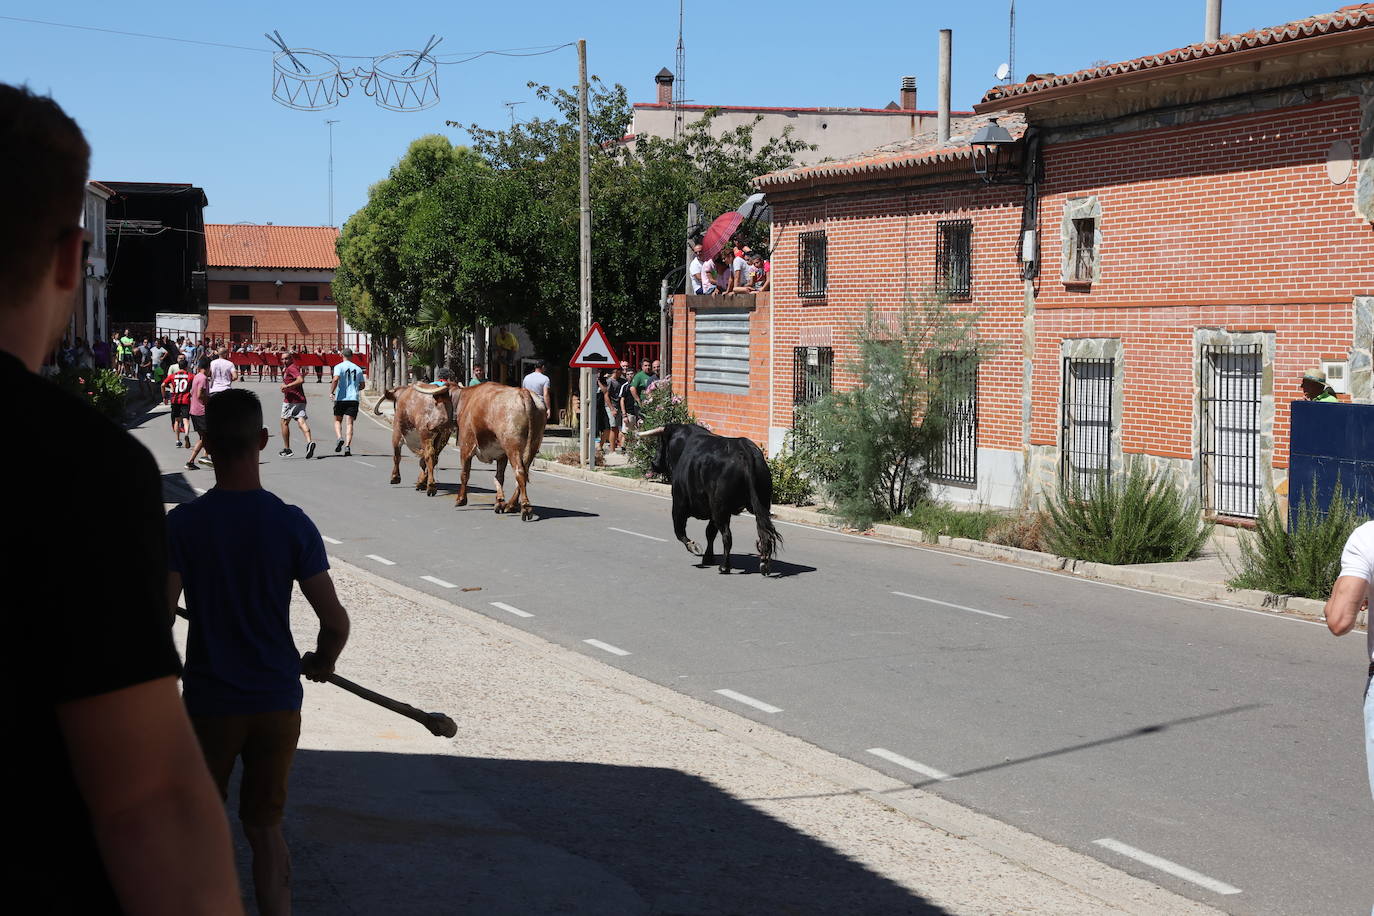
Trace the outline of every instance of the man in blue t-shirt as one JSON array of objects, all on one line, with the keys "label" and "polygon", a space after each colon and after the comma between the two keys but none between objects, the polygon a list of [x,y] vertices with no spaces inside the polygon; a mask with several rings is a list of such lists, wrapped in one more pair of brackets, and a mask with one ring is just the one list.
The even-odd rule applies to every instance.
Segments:
[{"label": "man in blue t-shirt", "polygon": [[342,351],[343,360],[334,367],[331,391],[334,401],[334,422],[337,438],[335,453],[343,449],[344,456],[351,456],[351,445],[354,423],[357,417],[359,397],[365,382],[364,370],[352,362],[353,350],[345,347]]},{"label": "man in blue t-shirt", "polygon": [[[217,485],[202,497],[173,509],[167,516],[169,551],[168,599],[173,611],[184,590],[189,630],[183,677],[183,696],[211,773],[224,797],[237,757],[243,760],[239,815],[252,850],[255,893],[261,914],[290,912],[289,859],[281,828],[288,776],[300,730],[301,674],[315,681],[326,681],[348,637],[349,618],[336,596],[322,539],[308,516],[261,487],[258,456],[268,440],[259,399],[247,389],[231,389],[215,396],[206,404],[204,441],[213,459]],[[303,660],[290,630],[289,606],[295,582],[320,618],[315,654]]]}]

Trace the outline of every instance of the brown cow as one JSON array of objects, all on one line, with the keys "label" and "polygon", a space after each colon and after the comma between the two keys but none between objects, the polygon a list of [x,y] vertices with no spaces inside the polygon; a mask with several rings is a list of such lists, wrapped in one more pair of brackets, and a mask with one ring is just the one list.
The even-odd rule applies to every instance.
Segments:
[{"label": "brown cow", "polygon": [[[546,410],[527,389],[509,387],[489,381],[476,386],[460,389],[456,410],[457,444],[462,462],[461,483],[455,506],[465,506],[472,459],[476,456],[484,462],[496,462],[496,512],[514,512],[518,503],[522,521],[534,518],[527,492],[528,473],[541,445],[546,421]],[[516,492],[507,504],[504,493],[504,474],[508,462],[514,467]]]},{"label": "brown cow", "polygon": [[394,485],[401,482],[399,470],[402,440],[419,459],[420,472],[415,489],[424,489],[429,497],[436,494],[435,471],[439,455],[448,443],[454,432],[454,402],[464,389],[453,383],[435,385],[415,384],[386,390],[375,406],[374,413],[380,416],[383,399],[395,402],[392,439],[393,453],[393,467],[390,483]]}]

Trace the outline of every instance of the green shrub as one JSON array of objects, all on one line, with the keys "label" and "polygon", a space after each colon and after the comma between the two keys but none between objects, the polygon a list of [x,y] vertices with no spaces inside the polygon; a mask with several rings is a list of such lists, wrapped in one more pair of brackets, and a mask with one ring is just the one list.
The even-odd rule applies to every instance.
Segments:
[{"label": "green shrub", "polygon": [[989,530],[1004,518],[1000,513],[990,510],[977,509],[965,510],[931,500],[923,500],[912,507],[907,513],[891,518],[890,523],[920,530],[932,542],[939,536],[944,536],[986,541]]},{"label": "green shrub", "polygon": [[986,540],[996,544],[1045,553],[1048,549],[1045,539],[1048,517],[1045,512],[1031,511],[1006,519],[995,525],[988,531]]},{"label": "green shrub", "polygon": [[856,527],[867,528],[875,521],[898,519],[927,499],[932,475],[947,433],[949,409],[969,397],[979,361],[991,353],[991,344],[977,340],[977,312],[956,312],[937,296],[905,303],[898,313],[878,312],[870,303],[863,322],[851,334],[858,357],[846,367],[857,383],[845,390],[834,391],[799,409],[794,446],[806,473],[824,489],[837,514]]},{"label": "green shrub", "polygon": [[1294,526],[1286,531],[1281,513],[1274,504],[1267,505],[1258,516],[1254,532],[1242,534],[1239,542],[1240,558],[1236,575],[1227,583],[1235,588],[1256,589],[1274,593],[1322,600],[1328,597],[1339,574],[1342,549],[1351,532],[1365,521],[1357,512],[1353,502],[1345,498],[1338,480],[1328,511],[1323,515],[1317,504],[1314,491],[1304,495],[1299,503]]},{"label": "green shrub", "polygon": [[[673,393],[670,383],[661,382],[651,391],[646,392],[642,405],[642,429],[652,429],[672,423],[694,424],[698,422],[687,406],[686,399]],[[628,464],[638,472],[636,476],[643,475],[648,469],[658,447],[657,438],[645,439],[634,436],[628,445]]]},{"label": "green shrub", "polygon": [[1088,488],[1065,487],[1048,503],[1045,542],[1051,551],[1062,556],[1114,565],[1179,561],[1197,557],[1210,535],[1212,526],[1202,521],[1197,503],[1164,477],[1151,475],[1141,462],[1131,462],[1123,479],[1099,482]]},{"label": "green shrub", "polygon": [[85,367],[70,367],[61,370],[53,378],[54,383],[91,404],[101,413],[116,423],[122,422],[125,415],[127,399],[127,390],[124,379],[115,371],[107,369],[96,369]]},{"label": "green shrub", "polygon": [[794,454],[784,454],[767,460],[772,477],[773,489],[773,502],[800,505],[806,505],[811,502],[814,489],[811,482],[802,471],[800,462]]}]

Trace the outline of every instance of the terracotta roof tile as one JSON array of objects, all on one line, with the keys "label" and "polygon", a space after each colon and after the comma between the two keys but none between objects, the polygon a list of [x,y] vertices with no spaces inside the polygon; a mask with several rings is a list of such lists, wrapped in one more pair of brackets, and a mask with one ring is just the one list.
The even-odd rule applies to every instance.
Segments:
[{"label": "terracotta roof tile", "polygon": [[247,268],[333,270],[339,267],[335,244],[339,232],[335,227],[237,224],[206,224],[207,266],[213,268]]},{"label": "terracotta roof tile", "polygon": [[819,179],[842,179],[846,177],[872,176],[900,171],[926,170],[941,171],[941,166],[968,169],[966,163],[973,156],[968,142],[976,132],[994,118],[1016,139],[1022,137],[1026,126],[1024,118],[1014,112],[963,118],[952,122],[949,141],[939,143],[934,132],[926,131],[912,138],[887,144],[851,157],[792,168],[763,175],[754,180],[755,186],[763,190]]},{"label": "terracotta roof tile", "polygon": [[994,87],[987,92],[978,106],[980,110],[988,104],[1029,95],[1048,89],[1121,74],[1155,69],[1184,62],[1216,57],[1260,47],[1298,41],[1329,34],[1374,27],[1374,3],[1358,3],[1330,12],[1279,25],[1221,37],[1215,42],[1200,42],[1158,54],[1086,69],[1063,75],[1052,75],[1018,84]]}]

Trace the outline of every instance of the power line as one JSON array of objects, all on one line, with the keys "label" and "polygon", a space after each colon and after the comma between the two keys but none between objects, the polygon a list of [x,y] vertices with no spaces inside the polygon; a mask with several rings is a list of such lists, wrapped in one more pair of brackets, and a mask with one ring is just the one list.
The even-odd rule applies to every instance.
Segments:
[{"label": "power line", "polygon": [[[269,48],[245,46],[211,41],[145,33],[19,17],[0,15],[0,20],[132,37],[263,53],[276,53]],[[489,55],[513,57],[524,57],[537,56],[575,46],[574,41],[557,45],[522,47],[518,48],[455,52],[434,58],[437,64],[461,64]],[[368,60],[380,55],[350,55],[325,52],[334,58]],[[452,57],[462,59],[443,59]]]}]

